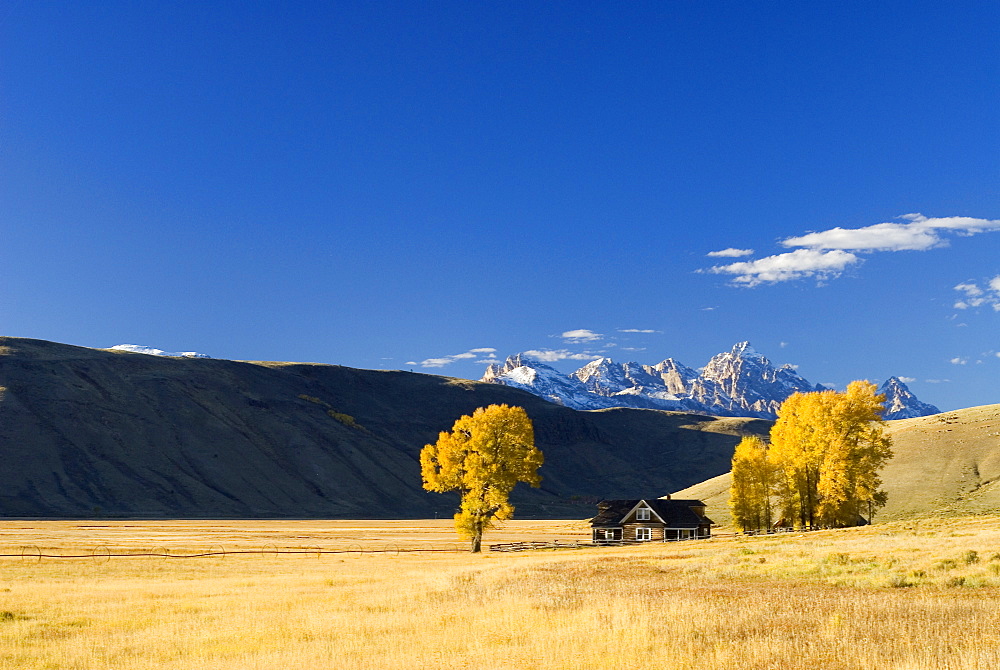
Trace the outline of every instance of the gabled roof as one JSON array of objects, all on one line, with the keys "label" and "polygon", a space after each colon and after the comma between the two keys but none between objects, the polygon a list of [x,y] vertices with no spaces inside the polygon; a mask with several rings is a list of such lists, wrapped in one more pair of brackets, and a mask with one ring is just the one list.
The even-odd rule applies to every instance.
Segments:
[{"label": "gabled roof", "polygon": [[655,514],[661,518],[666,527],[681,528],[695,528],[701,525],[713,523],[710,519],[697,513],[692,507],[705,507],[705,503],[698,500],[671,500],[656,499],[606,500],[599,503],[599,512],[591,521],[591,525],[597,527],[609,526],[614,527],[620,526],[626,518],[639,503],[644,503],[653,510]]}]

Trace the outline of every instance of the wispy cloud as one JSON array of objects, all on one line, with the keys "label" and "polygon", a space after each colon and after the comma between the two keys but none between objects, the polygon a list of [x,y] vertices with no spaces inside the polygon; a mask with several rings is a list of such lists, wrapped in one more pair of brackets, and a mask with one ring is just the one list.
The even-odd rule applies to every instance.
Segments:
[{"label": "wispy cloud", "polygon": [[617,332],[626,333],[633,333],[650,334],[663,332],[658,330],[650,329],[640,329],[630,328],[628,329],[618,329]]},{"label": "wispy cloud", "polygon": [[576,344],[592,342],[600,340],[604,337],[603,334],[596,333],[588,329],[577,329],[568,331],[562,333],[560,337],[570,344]]},{"label": "wispy cloud", "polygon": [[950,358],[949,362],[954,365],[967,365],[968,359],[960,357],[955,357],[951,359]]},{"label": "wispy cloud", "polygon": [[722,266],[715,266],[706,270],[711,273],[733,275],[732,284],[752,287],[762,284],[775,283],[805,278],[816,278],[821,280],[839,276],[845,268],[860,261],[856,255],[841,250],[821,251],[810,249],[798,249],[792,252],[771,256],[752,261],[744,261]]},{"label": "wispy cloud", "polygon": [[967,309],[988,306],[996,311],[1000,311],[1000,274],[990,279],[985,281],[983,287],[972,281],[957,284],[953,289],[963,294],[962,298],[954,303],[953,307],[957,309]]},{"label": "wispy cloud", "polygon": [[[732,275],[731,284],[741,286],[754,286],[810,278],[825,280],[837,277],[848,267],[862,262],[861,254],[889,251],[922,251],[948,245],[949,234],[965,236],[1000,230],[1000,221],[967,217],[927,217],[920,214],[909,214],[899,217],[904,222],[886,222],[859,228],[834,228],[787,238],[779,242],[782,246],[796,250],[759,259],[711,267],[701,272]],[[708,255],[723,255],[720,251]]]},{"label": "wispy cloud", "polygon": [[[487,364],[496,361],[495,353],[497,349],[490,347],[481,347],[475,348],[463,353],[432,358],[428,358],[421,361],[407,361],[406,365],[416,365],[425,368],[441,368],[461,360],[475,359],[481,358],[483,354],[487,354],[486,359]],[[475,361],[479,363],[483,361]]]},{"label": "wispy cloud", "polygon": [[705,255],[708,257],[743,257],[753,255],[754,251],[753,249],[746,249],[728,248],[722,250],[709,252]]},{"label": "wispy cloud", "polygon": [[905,383],[911,383],[916,381],[916,378],[913,377],[901,376],[896,377],[902,382]]},{"label": "wispy cloud", "polygon": [[575,353],[565,349],[554,350],[548,349],[543,349],[539,350],[530,350],[522,352],[523,356],[542,362],[554,362],[562,360],[593,360],[603,357],[599,354],[595,354],[591,352]]},{"label": "wispy cloud", "polygon": [[968,217],[951,217],[929,218],[917,213],[898,217],[909,221],[905,223],[886,222],[855,229],[836,228],[785,239],[780,243],[786,247],[801,247],[823,250],[835,249],[865,252],[884,251],[922,250],[948,245],[944,233],[955,233],[966,236],[984,232],[1000,230],[1000,220],[979,219]]}]

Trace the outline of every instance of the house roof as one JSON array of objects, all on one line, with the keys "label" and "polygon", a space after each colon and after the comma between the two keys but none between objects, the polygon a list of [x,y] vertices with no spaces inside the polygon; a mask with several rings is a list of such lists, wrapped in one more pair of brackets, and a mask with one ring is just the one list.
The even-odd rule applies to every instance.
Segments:
[{"label": "house roof", "polygon": [[602,501],[598,504],[599,512],[591,521],[591,525],[595,527],[608,526],[616,527],[621,525],[624,520],[639,503],[644,503],[654,511],[663,521],[666,527],[683,528],[695,528],[701,525],[714,523],[707,517],[699,514],[692,507],[705,507],[705,503],[698,500],[672,500],[655,498],[655,499],[608,500]]}]

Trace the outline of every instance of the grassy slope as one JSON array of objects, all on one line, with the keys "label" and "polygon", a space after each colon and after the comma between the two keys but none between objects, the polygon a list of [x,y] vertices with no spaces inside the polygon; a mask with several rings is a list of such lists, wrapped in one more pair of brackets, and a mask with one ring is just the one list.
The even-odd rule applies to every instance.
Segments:
[{"label": "grassy slope", "polygon": [[[579,412],[548,403],[526,392],[501,386],[399,371],[371,371],[328,365],[169,358],[105,351],[19,338],[0,338],[0,455],[9,466],[0,470],[0,515],[136,515],[196,517],[312,516],[357,518],[424,517],[449,513],[457,498],[422,492],[417,458],[420,448],[461,415],[493,402],[523,405],[535,423],[536,441],[546,456],[541,490],[519,487],[513,498],[521,515],[588,518],[597,498],[660,495],[726,470],[735,443],[745,431],[765,432],[768,422],[752,419],[732,420],[679,413],[625,409]],[[352,416],[358,427],[343,424],[329,410]]]},{"label": "grassy slope", "polygon": [[[885,488],[889,495],[888,505],[878,514],[881,520],[900,519],[915,516],[1000,513],[1000,405],[988,405],[925,417],[888,422],[888,432],[893,438],[895,455],[883,472]],[[729,524],[728,503],[729,474],[724,474],[677,492],[674,497],[692,497],[707,501],[713,519],[718,523]]]}]

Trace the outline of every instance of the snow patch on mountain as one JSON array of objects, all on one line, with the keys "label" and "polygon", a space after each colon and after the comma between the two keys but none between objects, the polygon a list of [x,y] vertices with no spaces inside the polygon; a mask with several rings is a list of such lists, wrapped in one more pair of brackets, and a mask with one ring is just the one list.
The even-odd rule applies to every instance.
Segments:
[{"label": "snow patch on mountain", "polygon": [[[568,375],[524,354],[510,355],[503,364],[491,364],[480,381],[521,388],[560,405],[583,410],[616,407],[631,407],[694,412],[725,416],[750,416],[773,419],[782,402],[793,393],[827,390],[824,386],[810,383],[796,372],[795,366],[783,365],[775,368],[766,357],[752,348],[749,342],[740,342],[729,351],[715,355],[700,372],[669,358],[654,365],[644,365],[633,362],[617,363],[610,358],[595,359]],[[878,391],[886,394],[886,420],[939,413],[936,407],[919,401],[898,378],[892,377]]]}]

